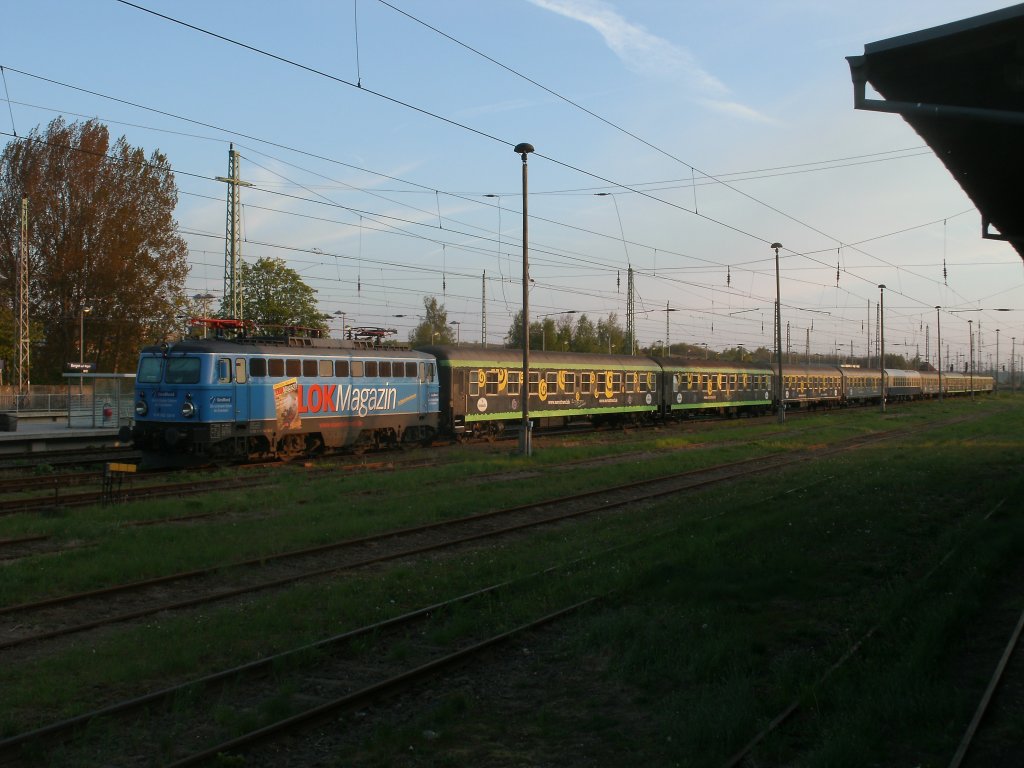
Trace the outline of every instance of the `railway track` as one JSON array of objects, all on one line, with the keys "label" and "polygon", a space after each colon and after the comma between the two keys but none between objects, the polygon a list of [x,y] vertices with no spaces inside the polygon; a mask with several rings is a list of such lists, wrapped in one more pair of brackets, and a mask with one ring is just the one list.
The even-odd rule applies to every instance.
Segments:
[{"label": "railway track", "polygon": [[[406,684],[403,680],[405,671],[411,673],[408,684],[413,685],[423,674],[439,674],[448,662],[435,666],[430,658],[420,664],[410,664],[408,670],[398,671],[392,664],[387,671],[397,674],[379,674],[357,679],[354,673],[370,666],[365,662],[342,662],[340,666],[326,666],[318,661],[315,665],[319,671],[306,678],[289,678],[290,697],[300,700],[289,705],[287,716],[273,722],[265,722],[237,741],[233,737],[224,740],[208,739],[201,745],[186,738],[161,760],[161,764],[182,765],[198,764],[222,754],[228,757],[248,748],[252,744],[263,742],[260,755],[247,756],[247,764],[283,765],[286,761],[268,757],[266,762],[261,762],[263,749],[271,756],[276,748],[273,743],[266,744],[267,739],[275,740],[286,737],[292,727],[305,727],[323,717],[336,718],[337,714],[355,707],[364,708],[379,701],[390,692],[403,689]],[[756,466],[742,467],[746,462],[709,468],[700,471],[708,473],[717,472],[722,476],[698,478],[691,471],[673,477],[681,481],[681,475],[691,475],[691,480],[710,483],[725,482],[748,475],[746,471],[769,471],[811,457],[815,457],[842,450],[854,450],[863,445],[905,434],[908,430],[894,430],[886,434],[853,439],[829,448],[782,456],[763,457],[754,461],[765,461],[765,466],[759,470]],[[574,505],[565,518],[600,512],[616,505],[615,499],[601,503],[601,495],[618,490],[626,491],[632,504],[644,499],[687,492],[699,484],[677,482],[674,488],[668,481],[662,488],[645,485],[669,480],[669,475],[623,486],[601,489],[586,495],[596,504],[584,504],[581,497],[567,497],[550,500],[549,504]],[[239,691],[247,691],[240,700],[239,711],[244,704],[250,710],[267,710],[279,707],[280,683],[266,683],[265,673],[253,670],[251,683],[238,683],[239,677],[233,670],[225,670],[221,675],[230,682],[230,687],[239,686]],[[410,557],[446,548],[472,544],[486,539],[490,534],[482,530],[479,535],[445,536],[445,541],[429,542],[421,549],[410,548],[409,541],[402,542],[405,549],[389,553],[385,559]],[[174,688],[167,698],[160,700],[148,699],[140,705],[154,711],[167,709],[163,702],[187,698],[203,698],[197,694],[198,687],[207,685],[203,680],[194,680]],[[186,726],[172,732],[167,727],[171,721],[161,719],[159,712],[142,723],[143,735],[131,742],[145,745],[145,730],[149,729],[154,739],[161,734],[181,733],[186,735],[194,732],[198,735],[200,729]],[[501,529],[493,532],[495,536],[514,535],[517,530],[527,530],[533,526],[549,524],[563,518],[549,515],[548,519],[523,520],[521,526],[512,524],[509,520],[503,521]],[[82,716],[67,728],[69,734],[87,722],[95,722],[98,718],[120,715],[108,709],[120,707],[124,702],[112,702],[109,706]],[[294,649],[295,656],[285,655],[270,661],[270,665],[298,663],[304,651],[317,653],[318,660],[326,648],[313,648]],[[481,639],[480,653],[486,653],[486,649],[502,641],[500,633]],[[412,624],[401,628],[396,623],[395,631],[406,638],[417,633]],[[450,664],[462,663],[478,654],[474,651],[463,657],[458,656],[459,650],[454,650]],[[442,604],[438,604],[422,609],[435,615],[447,610]],[[20,745],[0,742],[0,755],[5,754],[4,750],[20,750]],[[334,641],[335,647],[341,648],[355,638],[327,638]],[[20,651],[13,649],[4,654],[14,663],[18,660]],[[22,745],[41,738],[49,745],[49,737],[44,733],[25,740]],[[35,652],[30,641],[20,647],[30,655]],[[370,634],[387,634],[386,627],[376,626]],[[387,640],[382,640],[375,648],[387,653]],[[151,748],[144,747],[139,756],[157,754]],[[521,624],[522,631],[531,631],[531,621]],[[578,609],[582,604],[565,605],[568,610]],[[346,568],[325,571],[322,575],[330,575]],[[342,695],[333,695],[340,687],[347,687]],[[382,535],[401,534],[405,531],[391,531]],[[220,686],[222,682],[210,680],[209,685]],[[774,464],[775,459],[788,459],[784,463]],[[268,702],[264,707],[254,702],[261,700]],[[319,573],[307,574],[306,578],[316,578]],[[337,730],[338,724],[336,720],[331,730]],[[122,728],[119,722],[116,728],[119,734]],[[216,574],[211,573],[207,576],[212,580]],[[324,674],[324,669],[337,670]],[[477,644],[470,642],[467,648],[471,648]],[[510,512],[514,510],[500,510],[497,512]],[[263,699],[257,695],[262,691]],[[210,734],[204,730],[204,737]]]},{"label": "railway track", "polygon": [[625,506],[632,507],[667,496],[698,491],[711,486],[734,481],[832,453],[850,450],[905,433],[902,429],[885,433],[849,439],[829,448],[811,452],[776,454],[651,478],[620,485],[362,537],[205,568],[80,593],[57,596],[33,602],[0,607],[0,652],[40,647],[47,641],[138,619],[165,611],[178,611],[383,563],[476,544],[481,542]]},{"label": "railway track", "polygon": [[[989,755],[978,762],[971,762],[969,755],[986,722],[994,696],[1007,675],[1011,659],[1018,653],[1020,639],[1024,631],[1024,613],[1021,613],[997,662],[983,694],[958,746],[949,763],[949,768],[960,768],[965,765],[983,767],[1004,763],[1005,759]],[[723,768],[738,768],[758,764],[757,753],[759,746],[789,727],[797,728],[793,721],[799,720],[807,703],[803,698],[794,700],[778,713],[755,735],[723,764]],[[832,663],[828,666],[813,685],[810,693],[818,703],[828,696],[827,685],[830,679],[863,651],[891,617],[885,617],[871,626]],[[916,580],[918,584],[924,584],[943,568],[958,548],[948,551]],[[1024,664],[1018,659],[1014,680],[1018,693],[1024,690]],[[987,521],[1006,504],[1005,498],[980,518],[979,522]],[[996,752],[1002,751],[1005,738],[997,737]],[[1013,588],[1013,602],[1019,603],[1019,591]]]},{"label": "railway track", "polygon": [[[513,627],[463,633],[449,642],[437,642],[435,629],[446,622],[453,610],[480,610],[477,604],[491,605],[526,582],[555,578],[559,571],[579,565],[579,561],[523,577],[515,582],[503,582],[231,668],[212,673],[136,697],[118,701],[69,719],[53,722],[0,741],[0,756],[15,759],[24,751],[36,753],[58,744],[66,751],[76,737],[95,760],[97,745],[89,741],[88,731],[103,731],[102,721],[118,730],[116,759],[149,763],[155,758],[164,766],[189,766],[250,749],[255,745],[283,737],[347,710],[373,705],[469,661],[484,659],[495,647],[572,615],[595,601],[588,597],[528,619]],[[227,707],[236,712],[252,712],[255,723],[240,735],[218,725],[215,710]],[[403,646],[400,657],[392,652],[397,645]],[[287,689],[287,701],[283,706],[281,689]],[[259,757],[277,764],[270,753]],[[273,670],[286,670],[286,681]],[[124,752],[124,744],[131,744],[131,753]],[[191,702],[188,707],[177,706],[182,701]]]}]

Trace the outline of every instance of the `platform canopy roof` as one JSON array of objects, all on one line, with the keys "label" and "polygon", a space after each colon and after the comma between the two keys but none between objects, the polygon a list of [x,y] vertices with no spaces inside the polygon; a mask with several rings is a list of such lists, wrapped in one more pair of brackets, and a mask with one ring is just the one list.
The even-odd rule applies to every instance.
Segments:
[{"label": "platform canopy roof", "polygon": [[[1024,4],[1018,5],[945,25],[865,45],[864,55],[847,57],[854,82],[855,108],[900,114],[927,143],[981,212],[983,237],[1008,241],[1024,259],[1024,200],[1019,192],[1024,174]],[[883,99],[866,98],[867,82]]]}]

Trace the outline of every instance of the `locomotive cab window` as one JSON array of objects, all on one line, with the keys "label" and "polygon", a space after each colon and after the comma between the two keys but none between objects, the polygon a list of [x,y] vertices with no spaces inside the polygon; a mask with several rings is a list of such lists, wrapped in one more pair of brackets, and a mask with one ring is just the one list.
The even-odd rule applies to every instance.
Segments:
[{"label": "locomotive cab window", "polygon": [[162,377],[163,371],[163,359],[154,357],[143,357],[140,361],[136,380],[140,383],[150,384],[159,383]]},{"label": "locomotive cab window", "polygon": [[217,362],[217,383],[222,384],[231,382],[231,362],[230,358],[219,358]]},{"label": "locomotive cab window", "polygon": [[414,362],[407,362],[404,364],[405,368],[405,377],[410,378],[417,378],[417,364]]},{"label": "locomotive cab window", "polygon": [[166,383],[171,384],[195,384],[199,382],[200,378],[200,374],[201,362],[199,358],[187,357],[183,358],[168,358],[167,362],[166,377]]}]

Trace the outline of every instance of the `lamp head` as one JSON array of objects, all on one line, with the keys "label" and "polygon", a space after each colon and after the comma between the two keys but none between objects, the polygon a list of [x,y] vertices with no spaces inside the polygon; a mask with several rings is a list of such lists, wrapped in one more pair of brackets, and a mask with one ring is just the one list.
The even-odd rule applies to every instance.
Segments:
[{"label": "lamp head", "polygon": [[535,152],[533,145],[526,143],[519,143],[514,148],[514,152],[525,155],[526,154]]}]

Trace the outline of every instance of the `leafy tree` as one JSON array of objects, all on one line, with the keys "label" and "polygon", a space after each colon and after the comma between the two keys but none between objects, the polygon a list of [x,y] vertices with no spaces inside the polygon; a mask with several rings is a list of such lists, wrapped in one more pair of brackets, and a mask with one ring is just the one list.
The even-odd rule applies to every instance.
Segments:
[{"label": "leafy tree", "polygon": [[[530,322],[530,349],[565,350],[595,353],[608,353],[610,340],[612,353],[622,353],[626,351],[624,330],[619,326],[616,314],[612,312],[607,318],[598,320],[596,325],[584,314],[579,315],[574,326],[571,316],[566,315],[560,316],[557,322],[550,317]],[[506,338],[508,348],[522,348],[522,310],[515,313]]]},{"label": "leafy tree", "polygon": [[436,344],[452,344],[455,340],[452,330],[447,320],[447,313],[443,304],[439,304],[435,296],[423,297],[425,313],[423,319],[409,335],[410,344],[415,347]]},{"label": "leafy tree", "polygon": [[619,323],[617,313],[610,313],[607,318],[599,319],[596,325],[596,331],[601,347],[601,351],[606,352],[610,351],[614,354],[626,354],[630,353],[624,330]]},{"label": "leafy tree", "polygon": [[12,311],[16,301],[22,196],[29,197],[29,317],[42,331],[33,337],[31,380],[37,383],[57,383],[65,362],[78,359],[80,317],[84,307],[92,307],[85,317],[85,359],[96,363],[100,371],[133,371],[141,345],[163,338],[174,329],[187,269],[187,245],[179,235],[173,213],[177,200],[177,190],[167,157],[155,149],[147,160],[142,149],[131,147],[123,136],[111,144],[108,129],[96,121],[69,124],[56,117],[42,133],[39,128],[5,145],[0,161],[0,303]]},{"label": "leafy tree", "polygon": [[243,317],[254,322],[261,333],[278,334],[285,328],[297,327],[326,333],[328,316],[319,312],[317,308],[315,291],[304,283],[296,271],[288,267],[283,260],[275,258],[260,258],[253,264],[241,261],[238,277],[242,292],[242,307]]},{"label": "leafy tree", "polygon": [[577,319],[573,333],[572,348],[576,352],[594,353],[601,352],[602,350],[596,327],[594,323],[590,321],[586,314],[581,314]]}]

